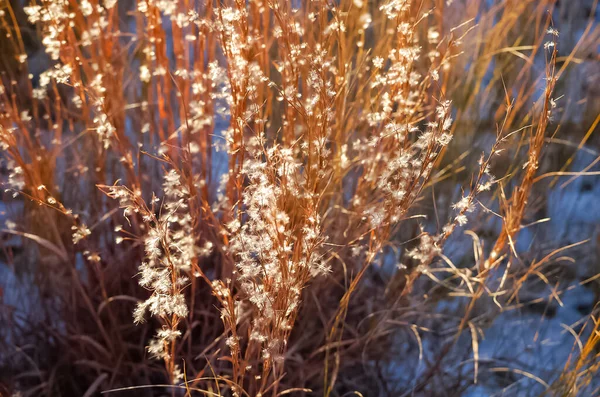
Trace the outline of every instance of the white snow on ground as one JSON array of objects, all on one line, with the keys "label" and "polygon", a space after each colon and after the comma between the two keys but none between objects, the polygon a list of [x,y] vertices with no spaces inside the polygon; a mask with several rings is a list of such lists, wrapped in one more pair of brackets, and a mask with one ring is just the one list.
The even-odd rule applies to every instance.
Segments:
[{"label": "white snow on ground", "polygon": [[[511,368],[528,373],[547,383],[551,383],[572,354],[577,354],[577,341],[572,333],[578,334],[581,328],[580,320],[590,312],[597,298],[589,287],[578,285],[580,281],[598,272],[594,256],[576,260],[568,265],[574,267],[575,279],[568,285],[560,286],[565,291],[560,297],[562,305],[553,300],[547,306],[556,310],[554,316],[549,313],[542,319],[541,312],[534,313],[524,310],[513,310],[502,313],[485,332],[485,339],[479,342],[479,355],[482,362],[491,362],[490,366]],[[590,239],[584,250],[593,250],[597,244],[600,227],[600,176],[584,176],[573,180],[566,186],[562,185],[570,177],[562,177],[548,195],[547,214],[550,219],[549,224],[541,227],[544,238],[555,243],[568,244]],[[536,395],[545,389],[540,382],[525,375],[513,372],[512,379],[519,382],[502,392],[512,396],[525,395]],[[475,387],[467,395],[471,397],[493,395],[500,392],[502,387],[482,381],[482,385]],[[580,151],[570,170],[582,170],[595,159],[590,155]],[[536,295],[534,291],[528,294],[529,299],[547,297],[549,293],[549,287]],[[521,241],[528,241],[532,236],[531,231],[529,235],[520,235]],[[490,379],[491,372],[487,376],[482,374],[480,379]],[[526,244],[519,244],[518,249],[525,250]],[[600,386],[600,379],[596,379],[596,383],[592,388]],[[590,171],[596,171],[600,167],[595,167]],[[584,332],[583,341],[587,337]],[[498,374],[503,372],[492,372]]]},{"label": "white snow on ground", "polygon": [[[587,244],[561,254],[576,257],[576,262],[566,262],[563,266],[570,266],[573,279],[565,281],[561,287],[560,302],[549,298],[551,287],[524,288],[521,300],[543,299],[536,309],[526,306],[516,309],[506,310],[495,317],[491,323],[483,329],[484,337],[478,340],[479,358],[478,384],[472,386],[461,395],[470,397],[497,396],[537,396],[546,389],[545,384],[552,384],[572,355],[577,356],[578,351],[576,335],[580,333],[583,324],[581,320],[586,319],[598,298],[589,286],[582,286],[579,282],[598,273],[597,254],[587,255],[596,252],[600,233],[600,176],[583,176],[578,178],[562,177],[548,193],[546,215],[551,220],[533,227],[521,230],[516,247],[518,253],[530,258],[535,257],[535,247],[541,243],[547,246],[558,247],[589,239]],[[471,335],[467,328],[454,348],[457,353],[470,351],[470,359],[461,363],[454,361],[451,368],[444,368],[451,380],[460,373],[463,379],[473,378],[474,369],[473,360]],[[428,370],[422,361],[418,365],[412,353],[408,361],[405,356],[390,366],[389,370],[404,380],[404,386],[414,386],[413,382],[420,376]],[[473,251],[472,238],[464,235],[464,230],[458,230],[446,246],[445,253],[457,264]],[[422,335],[425,362],[434,363],[446,338],[429,337],[425,331]],[[593,162],[596,156],[582,150],[576,157],[569,171],[580,171]],[[441,301],[436,307],[436,313],[456,313],[459,299]],[[497,234],[502,226],[499,219],[492,218],[488,226]],[[409,333],[402,333],[398,343],[416,343]],[[600,378],[593,380],[590,390],[600,387]],[[588,333],[583,331],[581,340],[584,344]],[[587,170],[600,171],[600,165]]]}]

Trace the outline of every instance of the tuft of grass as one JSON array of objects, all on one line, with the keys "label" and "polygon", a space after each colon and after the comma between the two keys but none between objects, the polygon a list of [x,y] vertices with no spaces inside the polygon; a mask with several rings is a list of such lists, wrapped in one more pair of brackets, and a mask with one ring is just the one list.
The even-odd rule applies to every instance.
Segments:
[{"label": "tuft of grass", "polygon": [[[568,291],[571,278],[551,266],[576,266],[563,252],[579,249],[585,244],[557,241],[546,234],[525,252],[516,246],[525,228],[553,231],[542,214],[552,177],[596,175],[591,163],[582,171],[566,171],[572,159],[553,165],[548,143],[567,142],[581,150],[590,141],[599,119],[582,120],[581,136],[558,138],[578,98],[564,85],[600,34],[590,18],[580,39],[563,51],[554,0],[489,1],[387,0],[378,1],[192,0],[34,0],[23,7],[1,1],[0,138],[4,193],[3,261],[15,282],[0,290],[23,291],[22,308],[0,295],[1,394],[59,396],[127,392],[143,395],[277,396],[282,395],[440,395],[444,389],[457,395],[480,384],[506,391],[520,386],[519,378],[498,386],[485,378],[520,376],[531,380],[547,395],[576,395],[596,386],[598,335],[597,304],[580,332],[566,326],[579,348],[549,376],[482,354],[486,331],[505,314],[543,303],[542,323],[547,319],[550,305]],[[462,235],[469,237],[467,253],[456,255]],[[544,294],[522,303],[524,294],[539,288]]]}]

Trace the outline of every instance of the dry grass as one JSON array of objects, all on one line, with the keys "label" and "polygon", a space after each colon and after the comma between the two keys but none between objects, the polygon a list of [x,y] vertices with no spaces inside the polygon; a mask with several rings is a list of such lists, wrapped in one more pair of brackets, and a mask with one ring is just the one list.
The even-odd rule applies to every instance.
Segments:
[{"label": "dry grass", "polygon": [[[600,30],[590,17],[580,38],[561,49],[553,0],[486,1],[396,0],[287,1],[283,0],[182,1],[38,0],[23,8],[0,1],[2,68],[0,91],[0,140],[3,150],[6,215],[4,261],[19,278],[27,312],[0,305],[2,344],[0,394],[91,396],[103,391],[121,395],[251,396],[308,395],[458,395],[489,374],[511,372],[535,381],[549,395],[588,393],[598,366],[598,305],[582,319],[580,332],[568,327],[579,347],[551,380],[517,368],[489,367],[478,355],[486,328],[502,313],[537,304],[535,299],[523,302],[523,292],[541,283],[549,289],[541,304],[559,302],[567,289],[565,274],[556,271],[581,244],[548,240],[526,254],[516,248],[522,229],[546,222],[540,214],[546,191],[562,176],[594,175],[593,164],[582,172],[568,172],[572,157],[553,165],[547,143],[567,142],[581,149],[593,140],[598,121],[593,91],[579,98],[562,83],[597,47]],[[449,254],[455,236],[464,234],[472,239],[473,251],[456,262]],[[580,132],[561,137],[562,127],[576,110],[582,113]],[[410,381],[392,368],[401,360],[411,368]],[[480,148],[472,144],[486,134],[494,140]],[[502,224],[497,233],[485,234],[491,221]],[[471,362],[468,376],[459,368]]]}]

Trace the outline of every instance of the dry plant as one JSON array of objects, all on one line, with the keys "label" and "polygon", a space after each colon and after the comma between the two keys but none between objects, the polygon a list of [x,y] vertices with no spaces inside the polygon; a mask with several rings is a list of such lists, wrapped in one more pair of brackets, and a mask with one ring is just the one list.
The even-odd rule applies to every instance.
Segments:
[{"label": "dry plant", "polygon": [[[5,179],[5,263],[20,276],[30,310],[26,315],[3,304],[0,393],[27,395],[96,395],[99,391],[138,395],[272,396],[286,395],[436,395],[441,382],[458,394],[481,379],[480,341],[490,320],[522,304],[520,294],[535,278],[551,285],[550,265],[565,259],[557,255],[580,244],[547,247],[527,264],[515,247],[524,223],[534,223],[542,185],[553,177],[586,175],[545,167],[544,152],[561,125],[559,78],[600,35],[591,22],[573,51],[561,57],[558,51],[559,35],[552,22],[553,0],[497,1],[385,0],[296,1],[274,0],[35,0],[22,7],[6,0],[0,3],[3,58],[0,91],[0,138]],[[551,384],[540,379],[548,394],[574,395],[589,386],[598,367],[597,309],[576,340],[580,346]],[[453,237],[464,232],[472,237],[474,250],[464,262],[456,265],[447,252]],[[415,372],[407,384],[390,372],[400,350]],[[481,150],[465,144],[484,129],[493,131],[494,142]],[[471,376],[451,375],[446,367],[459,362],[472,355]],[[423,359],[427,335],[442,346],[431,360]],[[490,217],[502,222],[498,235],[482,236]],[[450,314],[439,306],[445,301],[458,302]],[[557,284],[548,298],[560,300],[561,290]],[[583,147],[598,121],[580,139]],[[449,185],[461,185],[458,197]]]}]

